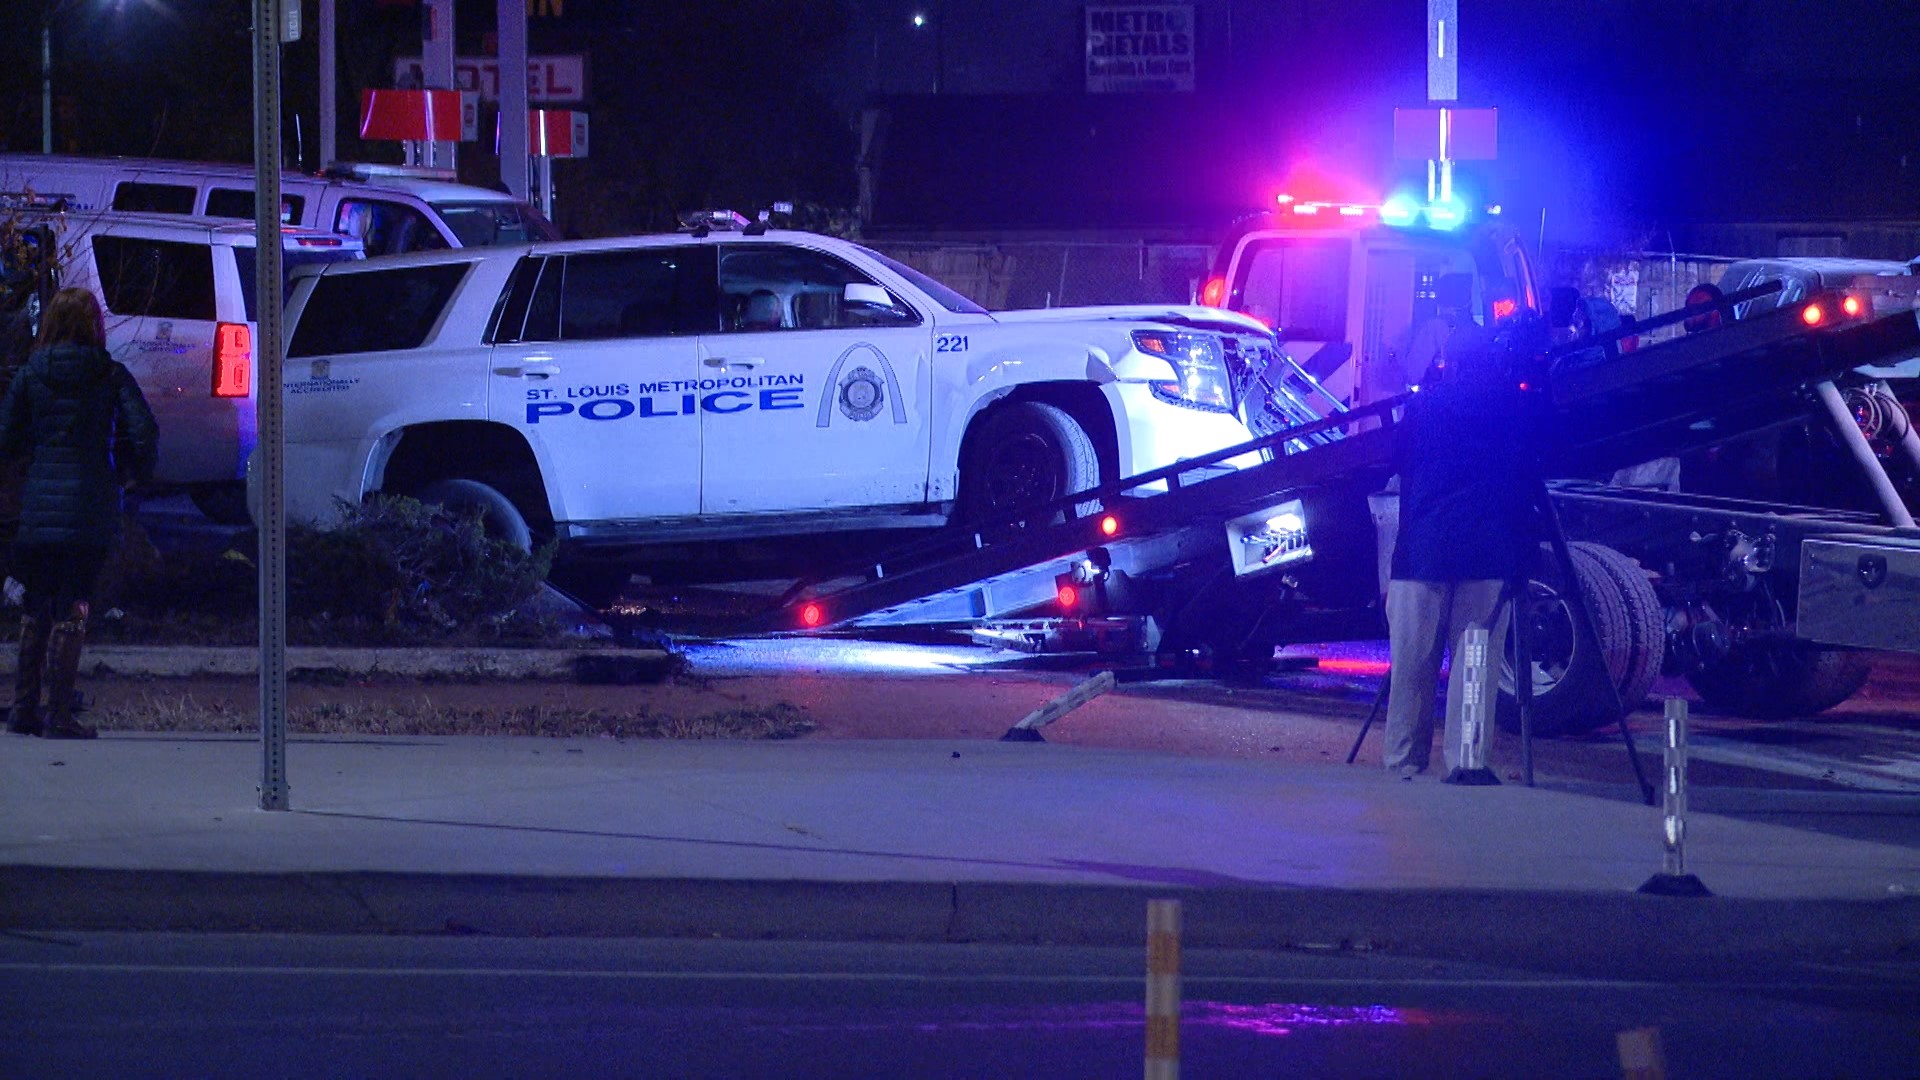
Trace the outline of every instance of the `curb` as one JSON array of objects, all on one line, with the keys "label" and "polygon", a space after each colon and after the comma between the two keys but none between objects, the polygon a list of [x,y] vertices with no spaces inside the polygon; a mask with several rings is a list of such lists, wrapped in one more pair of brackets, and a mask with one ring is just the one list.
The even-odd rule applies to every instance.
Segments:
[{"label": "curb", "polygon": [[1862,901],[1674,899],[1631,893],[1567,893],[1459,889],[1369,890],[1228,887],[1200,889],[1015,883],[845,882],[402,874],[364,872],[255,874],[0,866],[0,927],[14,931],[218,932],[764,939],[897,943],[969,943],[1137,947],[1143,942],[1147,899],[1181,899],[1186,947],[1374,952],[1490,962],[1543,958],[1629,970],[1689,962],[1881,959],[1911,954],[1920,944],[1920,898]]},{"label": "curb", "polygon": [[[658,682],[679,669],[680,658],[666,650],[645,648],[548,649],[473,648],[405,648],[297,647],[287,649],[288,674],[361,676],[382,675],[487,679],[546,679],[622,683]],[[89,645],[83,656],[83,677],[242,677],[259,675],[259,649],[251,647],[172,647]],[[0,651],[0,676],[12,676],[18,659],[11,649]]]}]

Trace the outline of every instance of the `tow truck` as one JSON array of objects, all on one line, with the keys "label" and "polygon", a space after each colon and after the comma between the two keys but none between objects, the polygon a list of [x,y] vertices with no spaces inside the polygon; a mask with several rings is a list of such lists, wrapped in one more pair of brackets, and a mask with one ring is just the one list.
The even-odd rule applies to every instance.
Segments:
[{"label": "tow truck", "polygon": [[[1865,683],[1872,649],[1920,651],[1920,535],[1834,383],[1856,369],[1920,351],[1920,316],[1910,309],[1883,315],[1847,292],[1821,292],[1717,329],[1622,351],[1614,334],[1548,350],[1532,394],[1559,437],[1542,462],[1550,503],[1570,545],[1566,565],[1545,565],[1529,584],[1533,732],[1548,735],[1588,731],[1618,719],[1614,694],[1592,692],[1603,677],[1631,708],[1662,672],[1685,675],[1710,706],[1757,717],[1810,714],[1840,703]],[[1281,644],[1382,636],[1385,548],[1393,532],[1388,482],[1399,394],[1367,400],[1365,341],[1333,368],[1281,354],[1246,377],[1247,410],[1268,416],[1252,442],[1110,483],[829,570],[797,583],[749,629],[776,633],[907,626],[996,629],[1003,634],[1096,642],[1156,669],[1201,667],[1221,674],[1261,672]],[[1880,500],[1877,513],[1612,487],[1586,478],[1812,417],[1827,420]],[[1465,247],[1477,270],[1473,317],[1489,323],[1536,303],[1530,271],[1500,246],[1473,240]],[[1774,281],[1641,322],[1630,332],[1645,336],[1717,306],[1724,311],[1780,290]],[[1498,715],[1506,727],[1518,723],[1510,649]],[[1349,291],[1348,314],[1370,327],[1365,306],[1379,290]],[[1257,452],[1262,463],[1221,474],[1207,465]],[[1334,238],[1370,262],[1378,249],[1352,234]],[[1432,289],[1415,256],[1408,300]],[[1574,588],[1593,620],[1585,633],[1569,599]],[[1357,357],[1344,382],[1324,380]]]}]

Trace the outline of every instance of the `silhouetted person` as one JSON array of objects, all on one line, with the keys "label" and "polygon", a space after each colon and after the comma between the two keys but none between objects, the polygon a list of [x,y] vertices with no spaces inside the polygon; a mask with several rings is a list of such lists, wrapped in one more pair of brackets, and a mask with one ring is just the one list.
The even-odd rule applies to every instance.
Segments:
[{"label": "silhouetted person", "polygon": [[[1457,648],[1468,627],[1485,627],[1495,651],[1504,640],[1508,616],[1502,593],[1508,582],[1523,577],[1535,547],[1533,497],[1538,482],[1526,408],[1508,353],[1477,325],[1456,327],[1448,341],[1446,377],[1413,397],[1401,422],[1396,450],[1400,495],[1399,524],[1386,603],[1390,631],[1391,667],[1383,763],[1407,780],[1428,769],[1432,746],[1436,685],[1443,651],[1453,646],[1456,657],[1449,686],[1444,756],[1449,771],[1474,767],[1458,757],[1465,669]],[[1485,762],[1492,727],[1490,715],[1480,730],[1479,762]]]},{"label": "silhouetted person", "polygon": [[[30,455],[13,552],[13,574],[26,587],[15,693],[7,730],[53,738],[93,738],[96,732],[72,718],[73,693],[94,585],[118,530],[123,487],[150,477],[156,458],[158,432],[154,417],[132,375],[106,351],[103,312],[91,292],[71,287],[58,290],[47,306],[33,350],[0,399],[0,451],[9,456]],[[47,692],[47,712],[41,716],[42,682]]]}]

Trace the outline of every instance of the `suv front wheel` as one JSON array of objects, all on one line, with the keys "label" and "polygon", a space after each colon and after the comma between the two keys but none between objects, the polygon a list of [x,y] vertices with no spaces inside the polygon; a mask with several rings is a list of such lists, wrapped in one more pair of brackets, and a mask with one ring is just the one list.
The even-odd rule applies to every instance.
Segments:
[{"label": "suv front wheel", "polygon": [[[1066,411],[1047,403],[1024,401],[999,406],[985,416],[970,437],[960,474],[960,517],[965,523],[996,518],[1098,486],[1100,479],[1098,456],[1092,439]],[[1091,512],[1095,505],[1090,502],[1077,509],[1082,513]]]}]

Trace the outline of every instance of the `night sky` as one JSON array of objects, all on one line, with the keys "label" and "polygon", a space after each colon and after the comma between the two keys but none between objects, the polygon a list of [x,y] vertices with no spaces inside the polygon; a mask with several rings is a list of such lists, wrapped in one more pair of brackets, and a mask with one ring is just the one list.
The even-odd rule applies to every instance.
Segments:
[{"label": "night sky", "polygon": [[[1391,184],[1390,110],[1424,98],[1424,2],[1411,0],[1194,0],[1197,74],[1194,93],[1085,94],[1082,3],[1051,0],[707,0],[697,5],[611,0],[562,0],[563,16],[533,22],[533,50],[590,54],[595,157],[558,168],[576,231],[658,227],[683,203],[760,204],[782,198],[845,211],[856,199],[857,117],[864,106],[883,105],[888,117],[877,172],[885,225],[901,228],[1025,226],[1051,220],[1079,227],[1209,229],[1285,187],[1318,185],[1364,198]],[[1501,108],[1501,160],[1465,172],[1486,197],[1538,214],[1562,235],[1603,238],[1682,219],[1839,216],[1920,219],[1920,2],[1886,0],[1461,0],[1461,98]],[[59,148],[85,152],[245,159],[250,155],[249,0],[53,0]],[[10,150],[39,148],[38,0],[10,0],[0,12],[0,138]],[[412,50],[418,13],[390,0],[339,0],[345,127],[360,86],[383,84],[395,52]],[[287,105],[312,154],[316,54],[311,38],[286,50]],[[458,8],[462,54],[477,53],[495,18],[491,0],[468,0]],[[342,136],[343,154],[394,161],[396,149]],[[464,155],[463,175],[485,181],[494,163],[477,149]]]}]

